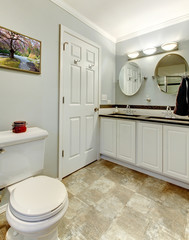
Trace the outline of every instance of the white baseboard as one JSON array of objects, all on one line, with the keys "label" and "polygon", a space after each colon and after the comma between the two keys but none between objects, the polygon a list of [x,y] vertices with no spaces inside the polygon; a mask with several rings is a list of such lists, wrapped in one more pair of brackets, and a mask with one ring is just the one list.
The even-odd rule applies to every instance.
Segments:
[{"label": "white baseboard", "polygon": [[137,166],[126,163],[110,157],[106,156],[102,154],[101,155],[101,159],[107,160],[109,161],[125,167],[132,169],[137,171],[148,175],[165,181],[176,185],[184,188],[189,189],[189,184],[179,181],[175,179],[170,178],[166,176],[160,175],[162,174],[155,173],[151,171],[147,170]]}]

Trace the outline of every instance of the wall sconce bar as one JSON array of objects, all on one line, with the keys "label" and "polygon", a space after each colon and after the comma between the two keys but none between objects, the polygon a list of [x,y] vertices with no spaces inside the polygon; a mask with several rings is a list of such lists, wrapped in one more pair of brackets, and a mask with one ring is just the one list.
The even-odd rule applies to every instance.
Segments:
[{"label": "wall sconce bar", "polygon": [[[130,60],[138,59],[142,58],[156,55],[170,52],[176,51],[180,48],[179,47],[177,42],[176,45],[174,49],[170,50],[166,50],[162,49],[162,46],[167,45],[169,44],[164,44],[160,46],[156,47],[156,52],[150,55],[145,54],[145,52],[144,54],[145,50],[137,51],[135,53],[137,52],[138,54],[138,56],[136,57],[131,56],[133,55],[127,54],[128,58],[128,62]],[[147,48],[146,50],[148,50]]]}]

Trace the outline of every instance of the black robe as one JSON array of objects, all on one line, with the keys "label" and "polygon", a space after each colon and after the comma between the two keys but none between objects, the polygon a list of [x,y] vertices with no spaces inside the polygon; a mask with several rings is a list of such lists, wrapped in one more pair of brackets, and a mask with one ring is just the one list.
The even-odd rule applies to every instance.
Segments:
[{"label": "black robe", "polygon": [[176,106],[174,110],[174,113],[178,115],[185,116],[189,115],[189,78],[187,77],[185,77],[183,78],[178,91],[176,102]]}]

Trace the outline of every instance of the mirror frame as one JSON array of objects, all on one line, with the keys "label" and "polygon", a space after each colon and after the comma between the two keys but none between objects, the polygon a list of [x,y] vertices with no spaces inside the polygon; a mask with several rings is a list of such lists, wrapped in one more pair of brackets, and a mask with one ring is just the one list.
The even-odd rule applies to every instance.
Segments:
[{"label": "mirror frame", "polygon": [[[185,73],[184,71],[182,75],[180,75],[181,79],[182,82],[182,77],[186,74],[188,74],[189,70],[189,66],[185,58],[179,54],[174,53],[170,53],[166,55],[159,60],[155,68],[154,76],[154,80],[155,78],[157,83],[159,89],[160,89],[161,92],[168,94],[173,95],[177,94],[177,92],[175,93],[171,93],[163,91],[159,85],[158,81],[158,77],[159,77],[157,73],[158,71],[158,66],[161,61],[170,55],[176,55],[182,59],[183,59],[183,61],[185,64]],[[180,83],[178,86],[178,90],[180,85]]]},{"label": "mirror frame", "polygon": [[[143,82],[142,73],[140,66],[136,63],[135,62],[127,61],[122,67],[119,73],[119,86],[122,93],[127,96],[132,96],[136,94],[139,90],[140,89]],[[140,71],[140,85],[135,92],[131,93],[132,94],[127,94],[123,89],[121,86],[121,79],[125,78],[123,77],[125,76],[121,77],[121,72],[122,74],[123,69],[127,67],[127,65],[130,65],[128,64],[135,65]]]}]

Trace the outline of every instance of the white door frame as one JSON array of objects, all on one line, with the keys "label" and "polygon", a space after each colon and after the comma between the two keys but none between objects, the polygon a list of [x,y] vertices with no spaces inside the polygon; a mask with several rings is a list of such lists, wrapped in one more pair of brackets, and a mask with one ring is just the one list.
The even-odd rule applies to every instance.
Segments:
[{"label": "white door frame", "polygon": [[[58,178],[61,179],[63,174],[62,175],[63,165],[62,148],[63,144],[64,124],[62,114],[63,114],[63,110],[64,104],[63,105],[64,87],[64,81],[63,62],[64,62],[63,55],[64,33],[65,32],[83,41],[92,45],[98,49],[99,53],[99,66],[98,77],[99,81],[98,86],[99,86],[98,99],[98,109],[99,107],[100,100],[101,80],[101,47],[94,42],[90,40],[75,32],[61,24],[60,23],[59,36],[59,139],[58,158]],[[98,138],[99,140],[99,132],[98,130],[96,143],[97,145],[97,158],[98,160],[100,155],[99,152],[99,147],[100,149]],[[98,122],[98,127],[99,125],[99,120]]]}]

